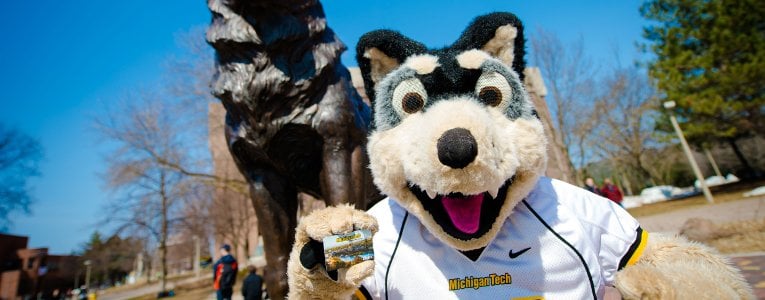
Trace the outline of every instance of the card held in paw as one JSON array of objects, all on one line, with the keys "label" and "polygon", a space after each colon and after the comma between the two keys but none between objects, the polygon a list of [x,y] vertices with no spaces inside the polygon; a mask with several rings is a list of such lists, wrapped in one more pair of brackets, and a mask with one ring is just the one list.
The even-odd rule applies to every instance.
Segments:
[{"label": "card held in paw", "polygon": [[325,260],[326,264],[326,269],[330,271],[349,267],[367,260],[372,260],[374,256],[372,245],[372,233],[368,230],[358,230],[345,234],[328,236],[323,239]]}]

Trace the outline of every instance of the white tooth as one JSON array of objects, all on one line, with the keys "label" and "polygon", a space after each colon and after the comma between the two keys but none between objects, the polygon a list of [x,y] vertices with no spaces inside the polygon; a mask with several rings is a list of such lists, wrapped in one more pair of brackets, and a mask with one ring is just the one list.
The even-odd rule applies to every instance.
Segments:
[{"label": "white tooth", "polygon": [[430,191],[426,191],[427,194],[430,199],[435,199],[437,195],[437,193]]},{"label": "white tooth", "polygon": [[496,199],[498,194],[498,188],[496,189],[490,190],[488,191],[490,195],[493,199]]}]

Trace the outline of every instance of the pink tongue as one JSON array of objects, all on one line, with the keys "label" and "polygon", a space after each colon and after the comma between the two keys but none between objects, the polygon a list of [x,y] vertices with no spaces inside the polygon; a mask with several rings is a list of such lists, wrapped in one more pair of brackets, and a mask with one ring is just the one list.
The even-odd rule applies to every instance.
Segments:
[{"label": "pink tongue", "polygon": [[461,231],[468,234],[472,234],[478,231],[481,209],[483,198],[482,194],[463,197],[456,197],[442,196],[442,203],[454,226]]}]

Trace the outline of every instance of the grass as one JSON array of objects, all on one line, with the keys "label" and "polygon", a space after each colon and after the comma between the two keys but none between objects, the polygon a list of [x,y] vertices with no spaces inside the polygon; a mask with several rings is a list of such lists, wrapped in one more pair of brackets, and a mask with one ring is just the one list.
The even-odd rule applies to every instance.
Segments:
[{"label": "grass", "polygon": [[[639,207],[627,209],[630,214],[634,217],[642,217],[660,214],[697,207],[703,206],[708,204],[703,194],[698,195],[682,199],[666,201],[662,202],[647,204]],[[723,186],[713,187],[712,192],[715,204],[735,201],[747,199],[741,194],[756,187],[765,185],[765,180],[755,180],[757,181],[740,182]]]}]

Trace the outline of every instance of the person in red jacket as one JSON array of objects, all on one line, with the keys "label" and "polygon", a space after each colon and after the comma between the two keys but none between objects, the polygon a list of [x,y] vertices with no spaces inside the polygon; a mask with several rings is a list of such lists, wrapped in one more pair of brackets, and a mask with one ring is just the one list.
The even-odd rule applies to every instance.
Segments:
[{"label": "person in red jacket", "polygon": [[233,287],[236,279],[238,268],[236,259],[230,254],[231,247],[227,244],[224,244],[220,250],[221,257],[213,266],[213,272],[214,288],[216,292],[218,300],[230,300],[233,293]]},{"label": "person in red jacket", "polygon": [[617,186],[613,184],[610,178],[606,178],[604,181],[603,187],[600,188],[601,195],[609,199],[622,206],[623,195],[621,191]]}]

